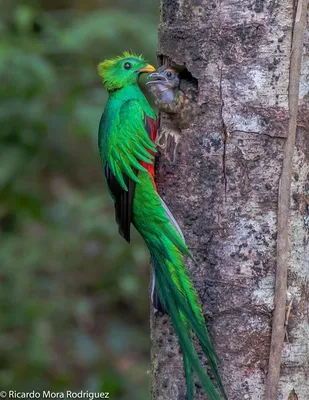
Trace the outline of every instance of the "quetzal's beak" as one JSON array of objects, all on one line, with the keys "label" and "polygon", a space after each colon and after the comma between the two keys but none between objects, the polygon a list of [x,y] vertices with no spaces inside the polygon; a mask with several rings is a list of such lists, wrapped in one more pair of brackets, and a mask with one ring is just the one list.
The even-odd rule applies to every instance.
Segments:
[{"label": "quetzal's beak", "polygon": [[146,64],[146,67],[139,69],[139,73],[152,73],[156,71],[155,67],[151,66],[153,65],[148,64],[147,66]]}]

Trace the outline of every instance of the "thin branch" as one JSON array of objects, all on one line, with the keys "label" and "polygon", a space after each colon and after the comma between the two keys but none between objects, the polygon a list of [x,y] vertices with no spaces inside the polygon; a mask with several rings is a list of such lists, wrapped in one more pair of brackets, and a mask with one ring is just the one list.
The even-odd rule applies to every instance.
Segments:
[{"label": "thin branch", "polygon": [[300,76],[304,34],[306,23],[307,10],[308,0],[298,0],[296,15],[294,21],[292,40],[290,65],[289,88],[289,110],[290,116],[288,130],[288,136],[285,143],[282,173],[279,185],[278,208],[278,216],[277,259],[276,277],[275,292],[275,307],[273,319],[270,354],[265,396],[265,400],[276,400],[277,396],[280,374],[281,358],[285,333],[286,296],[287,286],[287,270],[290,253],[289,236],[290,194],[294,151],[296,136]]}]

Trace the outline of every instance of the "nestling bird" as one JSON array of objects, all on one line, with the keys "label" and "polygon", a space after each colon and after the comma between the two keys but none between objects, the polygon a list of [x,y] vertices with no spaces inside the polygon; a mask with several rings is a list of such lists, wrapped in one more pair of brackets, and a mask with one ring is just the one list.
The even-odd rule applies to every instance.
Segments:
[{"label": "nestling bird", "polygon": [[[98,70],[109,97],[100,122],[98,143],[102,165],[110,192],[115,204],[116,220],[119,226],[119,232],[129,242],[131,222],[143,238],[150,252],[154,268],[156,288],[163,306],[169,315],[182,350],[187,388],[187,400],[194,400],[194,387],[193,374],[196,373],[209,400],[218,400],[222,397],[226,398],[218,370],[216,353],[211,343],[198,297],[183,258],[191,255],[186,245],[177,223],[169,210],[157,192],[154,173],[154,161],[156,150],[155,142],[157,126],[155,114],[138,86],[139,74],[155,72],[155,68],[147,63],[143,57],[125,52],[122,56],[99,63]],[[191,331],[195,332],[207,359],[219,390],[214,385],[201,363],[191,340]]]},{"label": "nestling bird", "polygon": [[174,69],[163,66],[158,69],[158,71],[153,73],[148,76],[148,79],[154,79],[146,83],[154,95],[155,96],[156,104],[160,109],[165,111],[169,113],[173,113],[175,112],[172,107],[177,105],[177,99],[180,92],[179,87],[180,83],[180,79],[178,74]]},{"label": "nestling bird", "polygon": [[[181,79],[180,78],[180,72],[173,68],[164,65],[157,70],[158,71],[149,75],[148,79],[152,79],[147,84],[155,98],[155,102],[161,112],[162,110],[161,118],[164,122],[159,130],[156,140],[157,145],[159,146],[160,150],[164,152],[170,161],[174,161],[178,143],[181,143],[181,131],[189,127],[195,113],[194,102],[191,93],[184,93],[180,88]],[[164,117],[164,113],[169,115],[169,118]]]},{"label": "nestling bird", "polygon": [[146,84],[154,95],[156,104],[160,110],[168,114],[174,114],[177,119],[178,125],[180,129],[184,129],[188,128],[192,119],[193,103],[191,94],[185,93],[180,89],[180,73],[174,68],[164,65],[158,69],[158,71],[149,75],[147,79],[153,79]]}]

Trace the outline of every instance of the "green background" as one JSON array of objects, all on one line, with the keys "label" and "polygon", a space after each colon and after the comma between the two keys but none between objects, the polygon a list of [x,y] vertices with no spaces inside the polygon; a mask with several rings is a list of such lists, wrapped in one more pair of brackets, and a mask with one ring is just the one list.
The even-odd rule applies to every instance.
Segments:
[{"label": "green background", "polygon": [[97,64],[106,58],[112,58],[127,50],[142,53],[152,63],[156,63],[157,26],[159,17],[159,2],[151,0],[88,0],[28,1],[2,0],[0,6],[0,282],[0,389],[21,391],[42,390],[62,391],[69,390],[109,391],[111,399],[145,400],[150,398],[149,349],[148,252],[135,231],[130,246],[119,236],[114,218],[113,204],[108,194],[101,170],[97,146],[97,132],[99,120],[107,97],[96,71]]}]

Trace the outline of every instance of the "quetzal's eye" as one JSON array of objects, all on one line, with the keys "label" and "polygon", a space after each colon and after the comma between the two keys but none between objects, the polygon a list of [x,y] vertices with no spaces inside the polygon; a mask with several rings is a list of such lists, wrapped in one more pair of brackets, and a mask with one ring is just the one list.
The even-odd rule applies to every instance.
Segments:
[{"label": "quetzal's eye", "polygon": [[131,63],[127,62],[124,64],[124,68],[127,70],[131,69],[132,66]]},{"label": "quetzal's eye", "polygon": [[173,73],[169,71],[170,72],[166,72],[166,76],[167,78],[171,78],[173,75]]}]

